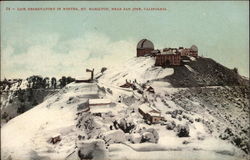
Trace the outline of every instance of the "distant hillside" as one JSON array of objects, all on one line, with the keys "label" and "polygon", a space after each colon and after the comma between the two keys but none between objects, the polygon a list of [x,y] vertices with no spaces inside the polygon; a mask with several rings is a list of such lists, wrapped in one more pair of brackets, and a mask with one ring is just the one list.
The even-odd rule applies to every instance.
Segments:
[{"label": "distant hillside", "polygon": [[32,76],[25,79],[12,79],[0,81],[0,93],[1,99],[0,103],[1,111],[1,127],[7,122],[17,116],[29,110],[35,106],[41,103],[45,100],[47,96],[50,96],[58,92],[59,89],[72,82],[76,79],[70,77],[66,77],[64,75],[61,79],[57,80],[53,77],[50,79],[49,77],[33,76]]},{"label": "distant hillside", "polygon": [[200,57],[194,61],[189,61],[191,62],[183,66],[179,66],[173,67],[174,69],[174,74],[173,74],[162,79],[172,84],[173,87],[188,87],[209,86],[231,86],[246,85],[250,84],[248,80],[244,79],[237,73],[237,69],[232,70],[216,62],[212,59],[208,58],[204,58]]}]

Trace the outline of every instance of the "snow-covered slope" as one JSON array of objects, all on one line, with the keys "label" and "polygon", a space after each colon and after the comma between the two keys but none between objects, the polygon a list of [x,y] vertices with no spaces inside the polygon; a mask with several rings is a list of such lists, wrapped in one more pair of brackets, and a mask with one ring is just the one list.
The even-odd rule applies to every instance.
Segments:
[{"label": "snow-covered slope", "polygon": [[136,80],[139,83],[144,83],[150,80],[154,80],[163,78],[174,73],[174,70],[171,68],[167,68],[163,69],[162,67],[156,67],[154,66],[155,62],[155,58],[153,57],[138,57],[130,59],[127,63],[117,66],[111,68],[104,72],[104,75],[98,80],[103,83],[107,83],[118,86],[122,85],[126,83],[126,80],[131,82]]},{"label": "snow-covered slope", "polygon": [[[83,103],[87,101],[88,97],[97,97],[98,93],[97,85],[93,84],[83,84],[79,86],[79,85],[69,85],[63,89],[58,93],[32,109],[17,117],[9,121],[1,130],[1,145],[2,159],[7,159],[10,155],[12,159],[39,159],[43,157],[49,157],[52,159],[64,159],[68,153],[74,150],[77,133],[75,131],[76,119],[75,121],[78,104]],[[62,140],[60,145],[54,146],[47,142],[52,137],[57,134],[61,134]]]},{"label": "snow-covered slope", "polygon": [[[192,88],[174,88],[171,83],[159,80],[167,76],[171,76],[174,72],[173,68],[168,68],[154,67],[154,59],[151,57],[132,58],[130,61],[114,68],[109,68],[104,73],[99,75],[98,81],[93,83],[73,83],[66,86],[56,94],[49,98],[39,105],[17,117],[9,121],[1,130],[1,159],[25,160],[34,159],[59,160],[64,159],[68,160],[93,159],[138,159],[169,159],[173,160],[198,159],[206,160],[215,159],[247,159],[248,147],[246,143],[249,125],[247,117],[248,115],[248,88],[235,86],[235,88],[224,86],[196,87]],[[155,108],[160,111],[165,120],[157,124],[147,124],[137,109],[142,105],[147,105]],[[110,106],[105,105],[95,106],[91,106],[89,111],[87,102],[89,98],[103,98],[111,100]],[[126,82],[127,80],[136,85],[135,89],[118,87]],[[60,136],[60,140],[54,144],[50,142],[51,138]],[[147,86],[151,86],[154,92],[147,90]]]},{"label": "snow-covered slope", "polygon": [[57,92],[57,90],[55,89],[44,89],[46,88],[33,89],[26,86],[28,86],[28,82],[27,80],[23,80],[10,85],[10,87],[11,88],[5,87],[9,89],[7,90],[0,91],[1,93],[1,102],[0,106],[1,108],[1,127],[11,119],[23,113],[32,108],[43,101],[46,97],[51,95]]}]

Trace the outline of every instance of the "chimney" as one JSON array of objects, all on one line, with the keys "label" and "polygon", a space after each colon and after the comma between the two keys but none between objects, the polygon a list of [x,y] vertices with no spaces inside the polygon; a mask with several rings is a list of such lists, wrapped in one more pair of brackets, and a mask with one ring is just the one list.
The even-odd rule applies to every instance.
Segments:
[{"label": "chimney", "polygon": [[91,80],[93,80],[94,76],[94,69],[92,69],[91,74]]}]

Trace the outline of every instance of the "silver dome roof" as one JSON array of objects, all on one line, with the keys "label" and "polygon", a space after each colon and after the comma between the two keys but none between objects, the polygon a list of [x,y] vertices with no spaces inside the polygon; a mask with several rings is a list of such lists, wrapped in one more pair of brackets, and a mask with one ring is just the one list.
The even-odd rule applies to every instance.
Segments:
[{"label": "silver dome roof", "polygon": [[142,40],[138,42],[137,47],[137,49],[146,49],[144,48],[150,49],[154,49],[154,46],[152,42],[146,39],[142,39]]},{"label": "silver dome roof", "polygon": [[198,52],[198,47],[196,45],[192,45],[190,49],[193,51]]}]

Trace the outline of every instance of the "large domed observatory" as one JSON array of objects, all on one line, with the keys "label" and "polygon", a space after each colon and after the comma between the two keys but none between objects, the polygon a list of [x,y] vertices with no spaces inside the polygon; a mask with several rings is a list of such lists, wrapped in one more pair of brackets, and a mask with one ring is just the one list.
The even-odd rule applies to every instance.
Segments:
[{"label": "large domed observatory", "polygon": [[137,57],[146,55],[147,54],[151,54],[151,50],[152,51],[154,50],[154,46],[152,42],[151,41],[146,39],[143,39],[139,41],[137,45]]},{"label": "large domed observatory", "polygon": [[192,45],[190,48],[190,56],[196,57],[197,59],[198,55],[198,47],[196,45]]},{"label": "large domed observatory", "polygon": [[192,45],[190,48],[191,51],[194,52],[198,52],[198,47],[196,45]]}]

